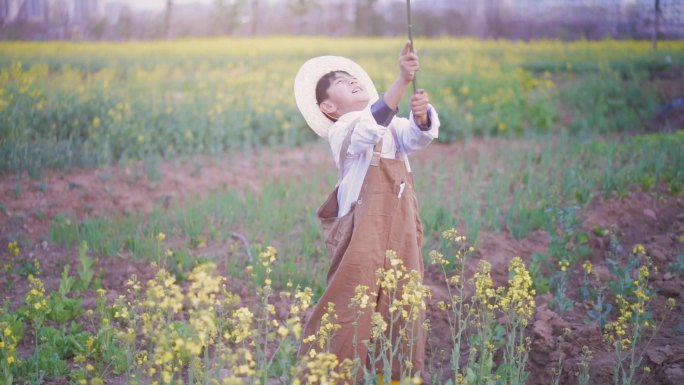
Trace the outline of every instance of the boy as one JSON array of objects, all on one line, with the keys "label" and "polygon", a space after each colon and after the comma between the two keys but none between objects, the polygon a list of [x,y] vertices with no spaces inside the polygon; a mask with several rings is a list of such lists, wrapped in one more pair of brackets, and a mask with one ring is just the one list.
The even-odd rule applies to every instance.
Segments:
[{"label": "boy", "polygon": [[[367,346],[363,341],[371,340],[371,311],[379,312],[388,320],[388,296],[377,285],[376,270],[390,267],[385,255],[387,250],[395,251],[405,267],[423,274],[423,260],[421,254],[422,231],[416,197],[413,191],[413,179],[407,155],[413,151],[424,148],[438,135],[439,119],[425,92],[419,89],[411,98],[411,113],[409,119],[394,117],[402,95],[420,67],[417,54],[410,51],[408,41],[399,56],[400,74],[381,99],[370,78],[362,68],[348,59],[332,56],[317,57],[306,62],[300,69],[295,80],[295,97],[300,111],[311,128],[319,135],[328,140],[339,171],[338,185],[318,211],[317,215],[322,222],[329,260],[326,289],[314,310],[304,332],[304,337],[316,334],[329,303],[333,303],[340,328],[332,338],[330,349],[340,361],[357,356],[366,364]],[[418,336],[411,352],[405,352],[406,357],[412,357],[409,373],[422,372],[424,365],[425,337],[420,316],[412,335]],[[356,309],[348,307],[358,285],[367,285],[375,301],[360,317],[356,326],[356,348],[354,342]],[[298,353],[305,354],[312,348],[320,350],[319,345],[303,343]],[[392,378],[398,381],[402,366],[397,364],[392,370]]]}]

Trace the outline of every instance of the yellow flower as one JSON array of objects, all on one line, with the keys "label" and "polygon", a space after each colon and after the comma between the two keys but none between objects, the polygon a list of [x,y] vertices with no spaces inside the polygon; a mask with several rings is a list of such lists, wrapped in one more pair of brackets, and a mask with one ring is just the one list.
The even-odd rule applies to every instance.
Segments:
[{"label": "yellow flower", "polygon": [[170,384],[172,379],[172,373],[166,370],[162,372],[162,382],[165,384]]},{"label": "yellow flower", "polygon": [[30,274],[28,278],[29,282],[29,292],[26,297],[25,300],[28,310],[27,309],[28,314],[33,321],[37,323],[42,323],[47,314],[49,314],[51,310],[45,298],[45,289],[42,282],[39,278],[35,278]]},{"label": "yellow flower", "polygon": [[277,250],[273,247],[268,245],[267,249],[259,254],[259,260],[263,266],[267,268],[267,271],[273,263],[277,260]]},{"label": "yellow flower", "polygon": [[505,132],[507,129],[507,124],[503,122],[499,122],[497,126],[497,130],[500,132]]},{"label": "yellow flower", "polygon": [[511,260],[509,267],[510,277],[508,281],[508,289],[499,299],[499,306],[502,310],[507,309],[514,312],[520,319],[522,325],[527,325],[528,321],[534,314],[536,305],[534,299],[536,293],[534,289],[530,273],[528,272],[524,263],[520,257],[516,257]]},{"label": "yellow flower", "polygon": [[234,312],[233,317],[235,324],[235,330],[229,336],[237,343],[242,342],[251,335],[251,326],[253,318],[253,313],[249,309],[245,307],[241,307]]},{"label": "yellow flower", "polygon": [[490,299],[494,298],[493,282],[490,273],[491,269],[491,265],[488,261],[484,260],[480,260],[478,263],[478,270],[475,274],[473,279],[474,279],[476,291],[475,296],[480,302],[484,303],[488,303]]},{"label": "yellow flower", "polygon": [[632,252],[632,254],[646,254],[646,250],[644,246],[641,244],[637,244],[633,247]]},{"label": "yellow flower", "polygon": [[674,310],[674,309],[676,305],[676,299],[671,297],[666,300],[666,306],[670,311]]},{"label": "yellow flower", "polygon": [[430,255],[431,263],[434,264],[439,265],[443,265],[445,266],[449,264],[448,260],[444,258],[443,254],[437,251],[433,250],[432,250],[429,255]]},{"label": "yellow flower", "polygon": [[355,289],[355,296],[352,298],[350,306],[354,306],[360,309],[364,309],[368,306],[370,298],[367,292],[369,287],[365,285],[358,285]]},{"label": "yellow flower", "polygon": [[593,271],[593,265],[591,262],[587,261],[585,262],[584,262],[582,266],[587,275],[591,275]]},{"label": "yellow flower", "polygon": [[11,256],[17,256],[20,252],[20,248],[17,243],[16,241],[14,242],[10,242],[8,245],[8,250]]}]

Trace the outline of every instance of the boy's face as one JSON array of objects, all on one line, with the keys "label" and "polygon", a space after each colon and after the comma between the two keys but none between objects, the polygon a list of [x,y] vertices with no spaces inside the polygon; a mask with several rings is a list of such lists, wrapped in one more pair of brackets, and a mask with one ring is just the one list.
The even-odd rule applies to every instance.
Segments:
[{"label": "boy's face", "polygon": [[370,97],[367,90],[360,84],[356,78],[348,74],[339,72],[335,74],[327,91],[328,97],[320,106],[321,110],[329,115],[337,118],[349,112],[362,110],[368,105]]}]

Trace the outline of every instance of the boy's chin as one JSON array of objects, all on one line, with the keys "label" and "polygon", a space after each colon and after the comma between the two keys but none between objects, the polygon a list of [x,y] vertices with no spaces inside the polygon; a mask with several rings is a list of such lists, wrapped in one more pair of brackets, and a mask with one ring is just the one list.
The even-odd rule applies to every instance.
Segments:
[{"label": "boy's chin", "polygon": [[361,109],[363,109],[367,107],[370,103],[370,100],[367,96],[366,98],[362,98],[358,100],[357,108],[358,107]]}]

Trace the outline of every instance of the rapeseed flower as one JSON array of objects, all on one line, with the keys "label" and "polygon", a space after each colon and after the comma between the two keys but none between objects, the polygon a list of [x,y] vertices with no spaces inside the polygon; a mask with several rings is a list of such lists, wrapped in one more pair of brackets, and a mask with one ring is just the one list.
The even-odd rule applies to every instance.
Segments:
[{"label": "rapeseed flower", "polygon": [[510,277],[508,281],[508,288],[499,298],[499,308],[503,310],[511,310],[519,319],[523,326],[527,325],[529,319],[533,316],[536,306],[534,298],[536,294],[531,277],[520,257],[514,257],[509,266]]},{"label": "rapeseed flower", "polygon": [[15,257],[20,253],[20,247],[19,247],[17,242],[15,241],[8,243],[8,251],[10,255],[10,256]]},{"label": "rapeseed flower", "polygon": [[37,325],[41,325],[44,320],[51,311],[45,296],[45,289],[43,283],[39,278],[35,278],[32,274],[28,276],[29,284],[29,291],[26,296],[25,300],[26,306],[26,316],[30,319]]}]

